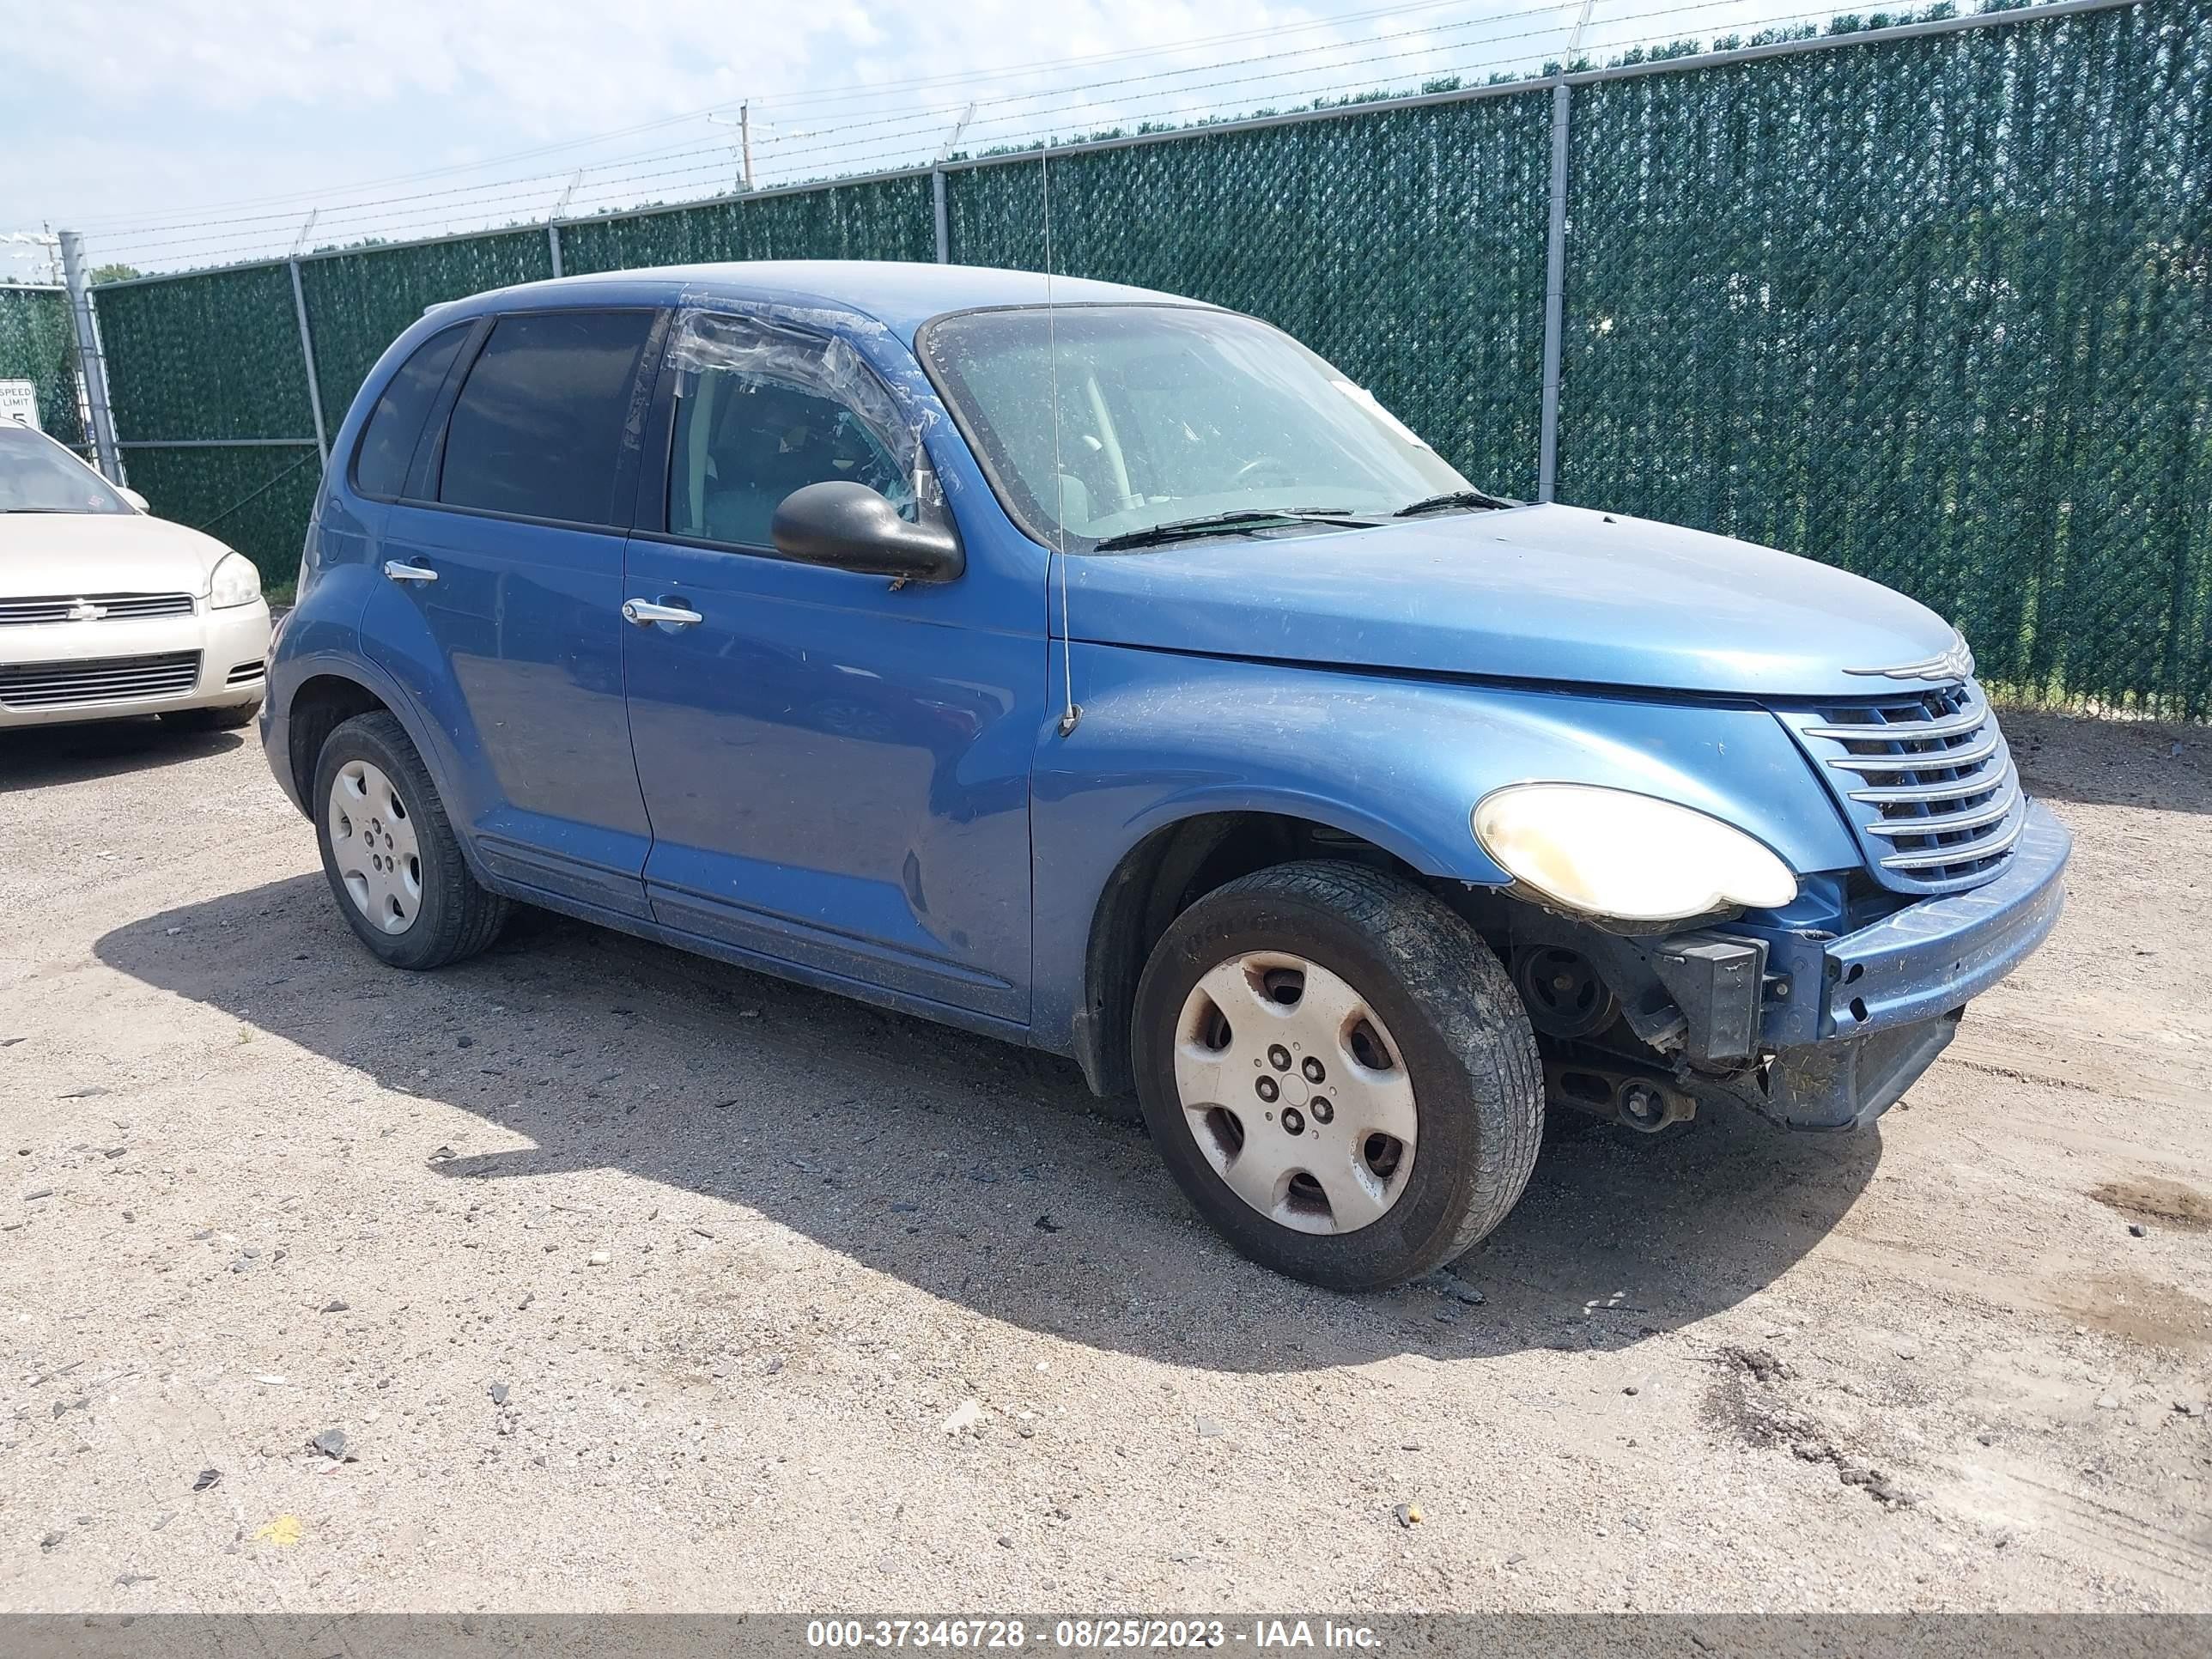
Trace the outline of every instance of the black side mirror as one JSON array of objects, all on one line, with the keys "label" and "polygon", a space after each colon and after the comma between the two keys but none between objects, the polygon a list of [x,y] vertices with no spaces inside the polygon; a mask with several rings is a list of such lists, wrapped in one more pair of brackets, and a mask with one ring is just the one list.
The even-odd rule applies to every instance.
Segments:
[{"label": "black side mirror", "polygon": [[950,581],[963,573],[965,560],[958,541],[948,528],[906,521],[885,496],[856,480],[834,480],[807,485],[787,495],[775,510],[770,533],[775,548],[788,558],[856,572],[921,581]]}]

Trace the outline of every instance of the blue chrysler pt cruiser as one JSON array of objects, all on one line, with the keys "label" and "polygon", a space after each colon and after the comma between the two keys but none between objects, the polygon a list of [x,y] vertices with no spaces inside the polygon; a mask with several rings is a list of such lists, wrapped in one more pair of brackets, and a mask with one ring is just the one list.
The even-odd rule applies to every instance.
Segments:
[{"label": "blue chrysler pt cruiser", "polygon": [[817,263],[707,265],[538,283],[433,308],[385,353],[339,431],[269,677],[262,734],[276,776],[314,825],[338,913],[386,963],[426,970],[484,949],[519,901],[1075,1058],[1100,1093],[1133,1091],[1174,1178],[1237,1249],[1286,1274],[1347,1289],[1402,1281],[1456,1257],[1504,1219],[1528,1179],[1548,1103],[1653,1131],[1723,1102],[1796,1129],[1864,1127],[1900,1096],[1950,1039],[1967,1000],[2016,966],[2056,922],[2069,839],[2022,791],[1962,639],[1919,604],[1842,571],[1721,537],[1486,492],[1340,370],[1254,318],[1144,289],[954,266]]}]

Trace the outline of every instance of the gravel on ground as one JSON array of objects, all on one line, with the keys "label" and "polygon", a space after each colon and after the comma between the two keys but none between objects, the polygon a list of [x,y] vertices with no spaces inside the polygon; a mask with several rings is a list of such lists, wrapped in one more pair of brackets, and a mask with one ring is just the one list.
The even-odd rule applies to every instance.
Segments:
[{"label": "gravel on ground", "polygon": [[2204,731],[2015,713],[2008,723],[2028,780],[2078,836],[2066,918],[2044,952],[1973,1007],[1958,1042],[1873,1133],[1822,1139],[1713,1115],[1661,1137],[1558,1124],[1517,1212],[1453,1273],[1387,1296],[1320,1293],[1243,1264],[1193,1218],[1134,1126],[1101,1110],[1066,1064],[533,913],[485,957],[430,976],[380,968],[333,912],[307,826],[279,796],[250,733],[188,738],[137,725],[0,737],[0,1603],[12,1611],[547,1609],[2212,1609],[2212,744]]}]

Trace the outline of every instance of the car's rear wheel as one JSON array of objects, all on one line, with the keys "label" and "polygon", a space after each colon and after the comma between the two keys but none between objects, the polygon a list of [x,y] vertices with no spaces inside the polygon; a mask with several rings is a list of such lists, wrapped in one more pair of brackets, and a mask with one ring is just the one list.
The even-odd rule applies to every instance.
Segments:
[{"label": "car's rear wheel", "polygon": [[257,697],[249,702],[216,707],[209,707],[166,712],[160,716],[164,724],[173,728],[191,732],[210,732],[235,729],[252,724],[259,714],[263,701]]},{"label": "car's rear wheel", "polygon": [[315,772],[318,835],[324,867],[341,913],[364,945],[390,965],[412,969],[439,968],[483,951],[495,939],[508,913],[508,902],[482,887],[471,874],[427,769],[395,716],[379,712],[356,716],[335,727],[323,746]]},{"label": "car's rear wheel", "polygon": [[1224,885],[1184,911],[1156,946],[1139,983],[1133,1025],[1133,1058],[1146,1121],[1179,1184],[1208,1219],[1243,1253],[1272,1269],[1332,1288],[1359,1291],[1405,1281],[1460,1256],[1504,1218],[1525,1187],[1543,1131],[1542,1074],[1532,1030],[1504,969],[1472,927],[1431,894],[1403,878],[1351,863],[1311,862],[1274,866]]}]

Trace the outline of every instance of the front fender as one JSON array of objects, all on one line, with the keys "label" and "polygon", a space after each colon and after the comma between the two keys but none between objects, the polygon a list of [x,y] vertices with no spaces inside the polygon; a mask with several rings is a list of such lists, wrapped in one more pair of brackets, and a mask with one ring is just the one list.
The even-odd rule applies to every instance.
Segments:
[{"label": "front fender", "polygon": [[1718,817],[1763,842],[1799,873],[1856,866],[1856,846],[1796,746],[1767,711],[1747,703],[1664,702],[1624,693],[1480,685],[1080,644],[1071,653],[1082,719],[1066,738],[1048,732],[1034,767],[1036,968],[1032,1022],[1039,1045],[1068,1052],[1085,989],[1086,949],[1098,897],[1122,859],[1151,833],[1202,812],[1249,811],[1290,814],[1369,840],[1425,875],[1479,885],[1504,885],[1509,878],[1474,840],[1469,814],[1483,795],[1507,784],[1542,780],[1596,784],[1655,795]]}]

